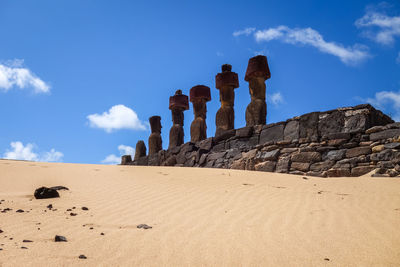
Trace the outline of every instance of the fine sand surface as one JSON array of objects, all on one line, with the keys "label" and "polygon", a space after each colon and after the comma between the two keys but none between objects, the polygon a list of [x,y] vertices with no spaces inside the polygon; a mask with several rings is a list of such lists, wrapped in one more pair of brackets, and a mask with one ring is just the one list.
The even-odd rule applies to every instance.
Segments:
[{"label": "fine sand surface", "polygon": [[[0,160],[0,201],[0,210],[7,208],[13,209],[0,214],[0,266],[247,266],[400,266],[400,178],[318,178],[269,173],[216,169],[155,167],[112,166],[29,162]],[[33,199],[33,192],[38,186],[67,186],[70,191],[60,191],[61,198],[40,200]],[[69,242],[54,242],[54,235],[64,235]],[[148,224],[152,229],[137,229],[138,224]],[[54,205],[52,211],[45,207],[50,204]],[[83,253],[88,259],[78,259]],[[82,206],[89,207],[87,211],[81,210]],[[24,244],[24,239],[34,241]],[[18,214],[18,208],[26,211]],[[71,211],[78,214],[71,217]]]}]

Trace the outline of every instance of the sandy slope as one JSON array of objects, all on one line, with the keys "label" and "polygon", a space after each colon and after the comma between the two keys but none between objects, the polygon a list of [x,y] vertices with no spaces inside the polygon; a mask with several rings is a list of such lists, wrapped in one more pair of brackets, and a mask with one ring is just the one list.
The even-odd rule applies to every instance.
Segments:
[{"label": "sandy slope", "polygon": [[[103,266],[321,266],[400,266],[400,179],[390,178],[310,178],[270,173],[212,169],[156,167],[113,166],[39,163],[0,160],[0,199],[6,200],[0,204],[0,209],[12,208],[12,212],[0,213],[0,247],[0,266],[56,266],[79,265]],[[61,191],[60,199],[40,200],[32,199],[33,189],[42,186],[63,185],[69,187],[71,191]],[[67,236],[68,243],[54,243],[55,234]],[[152,230],[136,229],[137,224],[151,224]],[[70,216],[67,210],[73,207],[78,216]],[[45,208],[51,203],[57,211],[51,211]],[[77,258],[81,254],[87,255],[87,260]],[[23,243],[22,239],[30,239],[33,243]],[[29,212],[15,213],[18,208]],[[82,205],[88,207],[88,211],[81,210]]]}]

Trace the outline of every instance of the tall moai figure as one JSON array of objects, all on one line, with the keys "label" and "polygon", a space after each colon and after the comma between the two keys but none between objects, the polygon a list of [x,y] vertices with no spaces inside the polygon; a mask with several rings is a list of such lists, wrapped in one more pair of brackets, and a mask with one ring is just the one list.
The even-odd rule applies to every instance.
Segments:
[{"label": "tall moai figure", "polygon": [[151,128],[151,135],[150,135],[148,140],[149,152],[149,156],[151,156],[155,155],[161,150],[162,150],[161,127],[162,129],[161,122],[161,117],[159,116],[153,116],[149,118],[149,120]]},{"label": "tall moai figure", "polygon": [[192,102],[194,111],[194,119],[191,125],[191,142],[197,142],[203,140],[207,138],[207,134],[206,132],[207,128],[206,123],[206,117],[207,109],[206,102],[211,100],[210,88],[206,86],[202,85],[198,85],[191,88],[190,93],[190,102]]},{"label": "tall moai figure", "polygon": [[267,108],[266,101],[266,88],[265,81],[271,77],[271,76],[266,56],[259,55],[249,59],[248,65],[245,76],[245,81],[249,81],[249,91],[251,96],[251,100],[250,104],[246,107],[246,126],[262,125],[266,123]]},{"label": "tall moai figure", "polygon": [[141,158],[146,156],[146,148],[145,144],[143,140],[139,140],[136,144],[134,160],[136,161],[140,159]]},{"label": "tall moai figure", "polygon": [[184,122],[184,111],[189,109],[188,96],[182,94],[182,90],[177,90],[174,96],[171,96],[169,100],[169,108],[172,113],[172,117],[173,125],[170,130],[169,137],[169,149],[178,146],[182,145],[184,142],[184,132],[183,128]]},{"label": "tall moai figure", "polygon": [[221,108],[217,111],[216,118],[216,131],[215,136],[217,136],[224,131],[234,129],[234,102],[235,96],[234,89],[239,87],[238,77],[237,73],[231,71],[232,66],[228,64],[224,64],[222,67],[222,72],[217,74],[215,79],[216,83],[216,87],[220,92],[220,96]]}]

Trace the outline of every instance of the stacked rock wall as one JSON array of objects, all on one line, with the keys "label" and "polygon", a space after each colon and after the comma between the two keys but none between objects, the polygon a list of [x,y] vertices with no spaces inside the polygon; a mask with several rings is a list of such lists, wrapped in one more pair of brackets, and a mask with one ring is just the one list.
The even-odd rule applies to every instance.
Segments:
[{"label": "stacked rock wall", "polygon": [[214,137],[209,138],[196,143],[189,142],[177,147],[167,150],[161,150],[158,154],[136,160],[128,164],[137,165],[151,165],[220,168],[286,173],[326,177],[359,176],[378,168],[377,175],[388,176],[397,176],[400,172],[400,138],[400,123],[395,123],[387,116],[370,105],[365,104],[353,107],[341,108],[324,112],[313,112],[281,122],[265,125],[250,126],[238,129],[227,130]]}]

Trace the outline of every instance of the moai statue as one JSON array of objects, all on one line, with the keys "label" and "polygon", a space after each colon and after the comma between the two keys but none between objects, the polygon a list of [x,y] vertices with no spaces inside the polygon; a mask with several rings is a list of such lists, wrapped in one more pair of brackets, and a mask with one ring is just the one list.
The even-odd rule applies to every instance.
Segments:
[{"label": "moai statue", "polygon": [[171,96],[169,100],[169,108],[172,113],[172,117],[173,125],[170,130],[169,137],[169,149],[178,146],[182,145],[184,142],[184,132],[183,128],[184,122],[184,116],[183,112],[189,109],[188,96],[182,94],[182,90],[177,90],[174,96]]},{"label": "moai statue", "polygon": [[249,90],[251,97],[251,101],[246,110],[246,126],[250,126],[266,124],[266,120],[267,108],[265,96],[266,94],[266,88],[265,81],[271,77],[271,76],[266,56],[259,55],[249,59],[248,65],[245,76],[245,81],[249,81]]},{"label": "moai statue", "polygon": [[121,158],[121,165],[129,165],[132,161],[131,155],[123,155]]},{"label": "moai statue", "polygon": [[158,151],[162,150],[161,127],[162,129],[161,122],[161,117],[159,116],[153,116],[149,118],[149,120],[151,128],[151,135],[150,135],[148,140],[149,152],[149,156],[155,155],[158,154]]},{"label": "moai statue", "polygon": [[146,156],[146,148],[145,144],[143,140],[139,140],[136,144],[134,160],[137,161],[138,159]]},{"label": "moai statue", "polygon": [[207,138],[207,134],[206,132],[207,128],[206,123],[206,115],[207,109],[206,102],[211,100],[210,88],[206,86],[202,85],[198,85],[191,88],[190,93],[190,100],[193,104],[194,114],[194,119],[191,125],[191,142],[197,142]]},{"label": "moai statue", "polygon": [[224,131],[234,129],[234,102],[235,96],[234,89],[239,87],[238,77],[237,73],[231,71],[232,66],[228,64],[224,64],[222,67],[222,72],[216,75],[216,87],[220,92],[220,97],[221,107],[218,111],[216,115],[216,131],[215,136],[217,136]]}]

